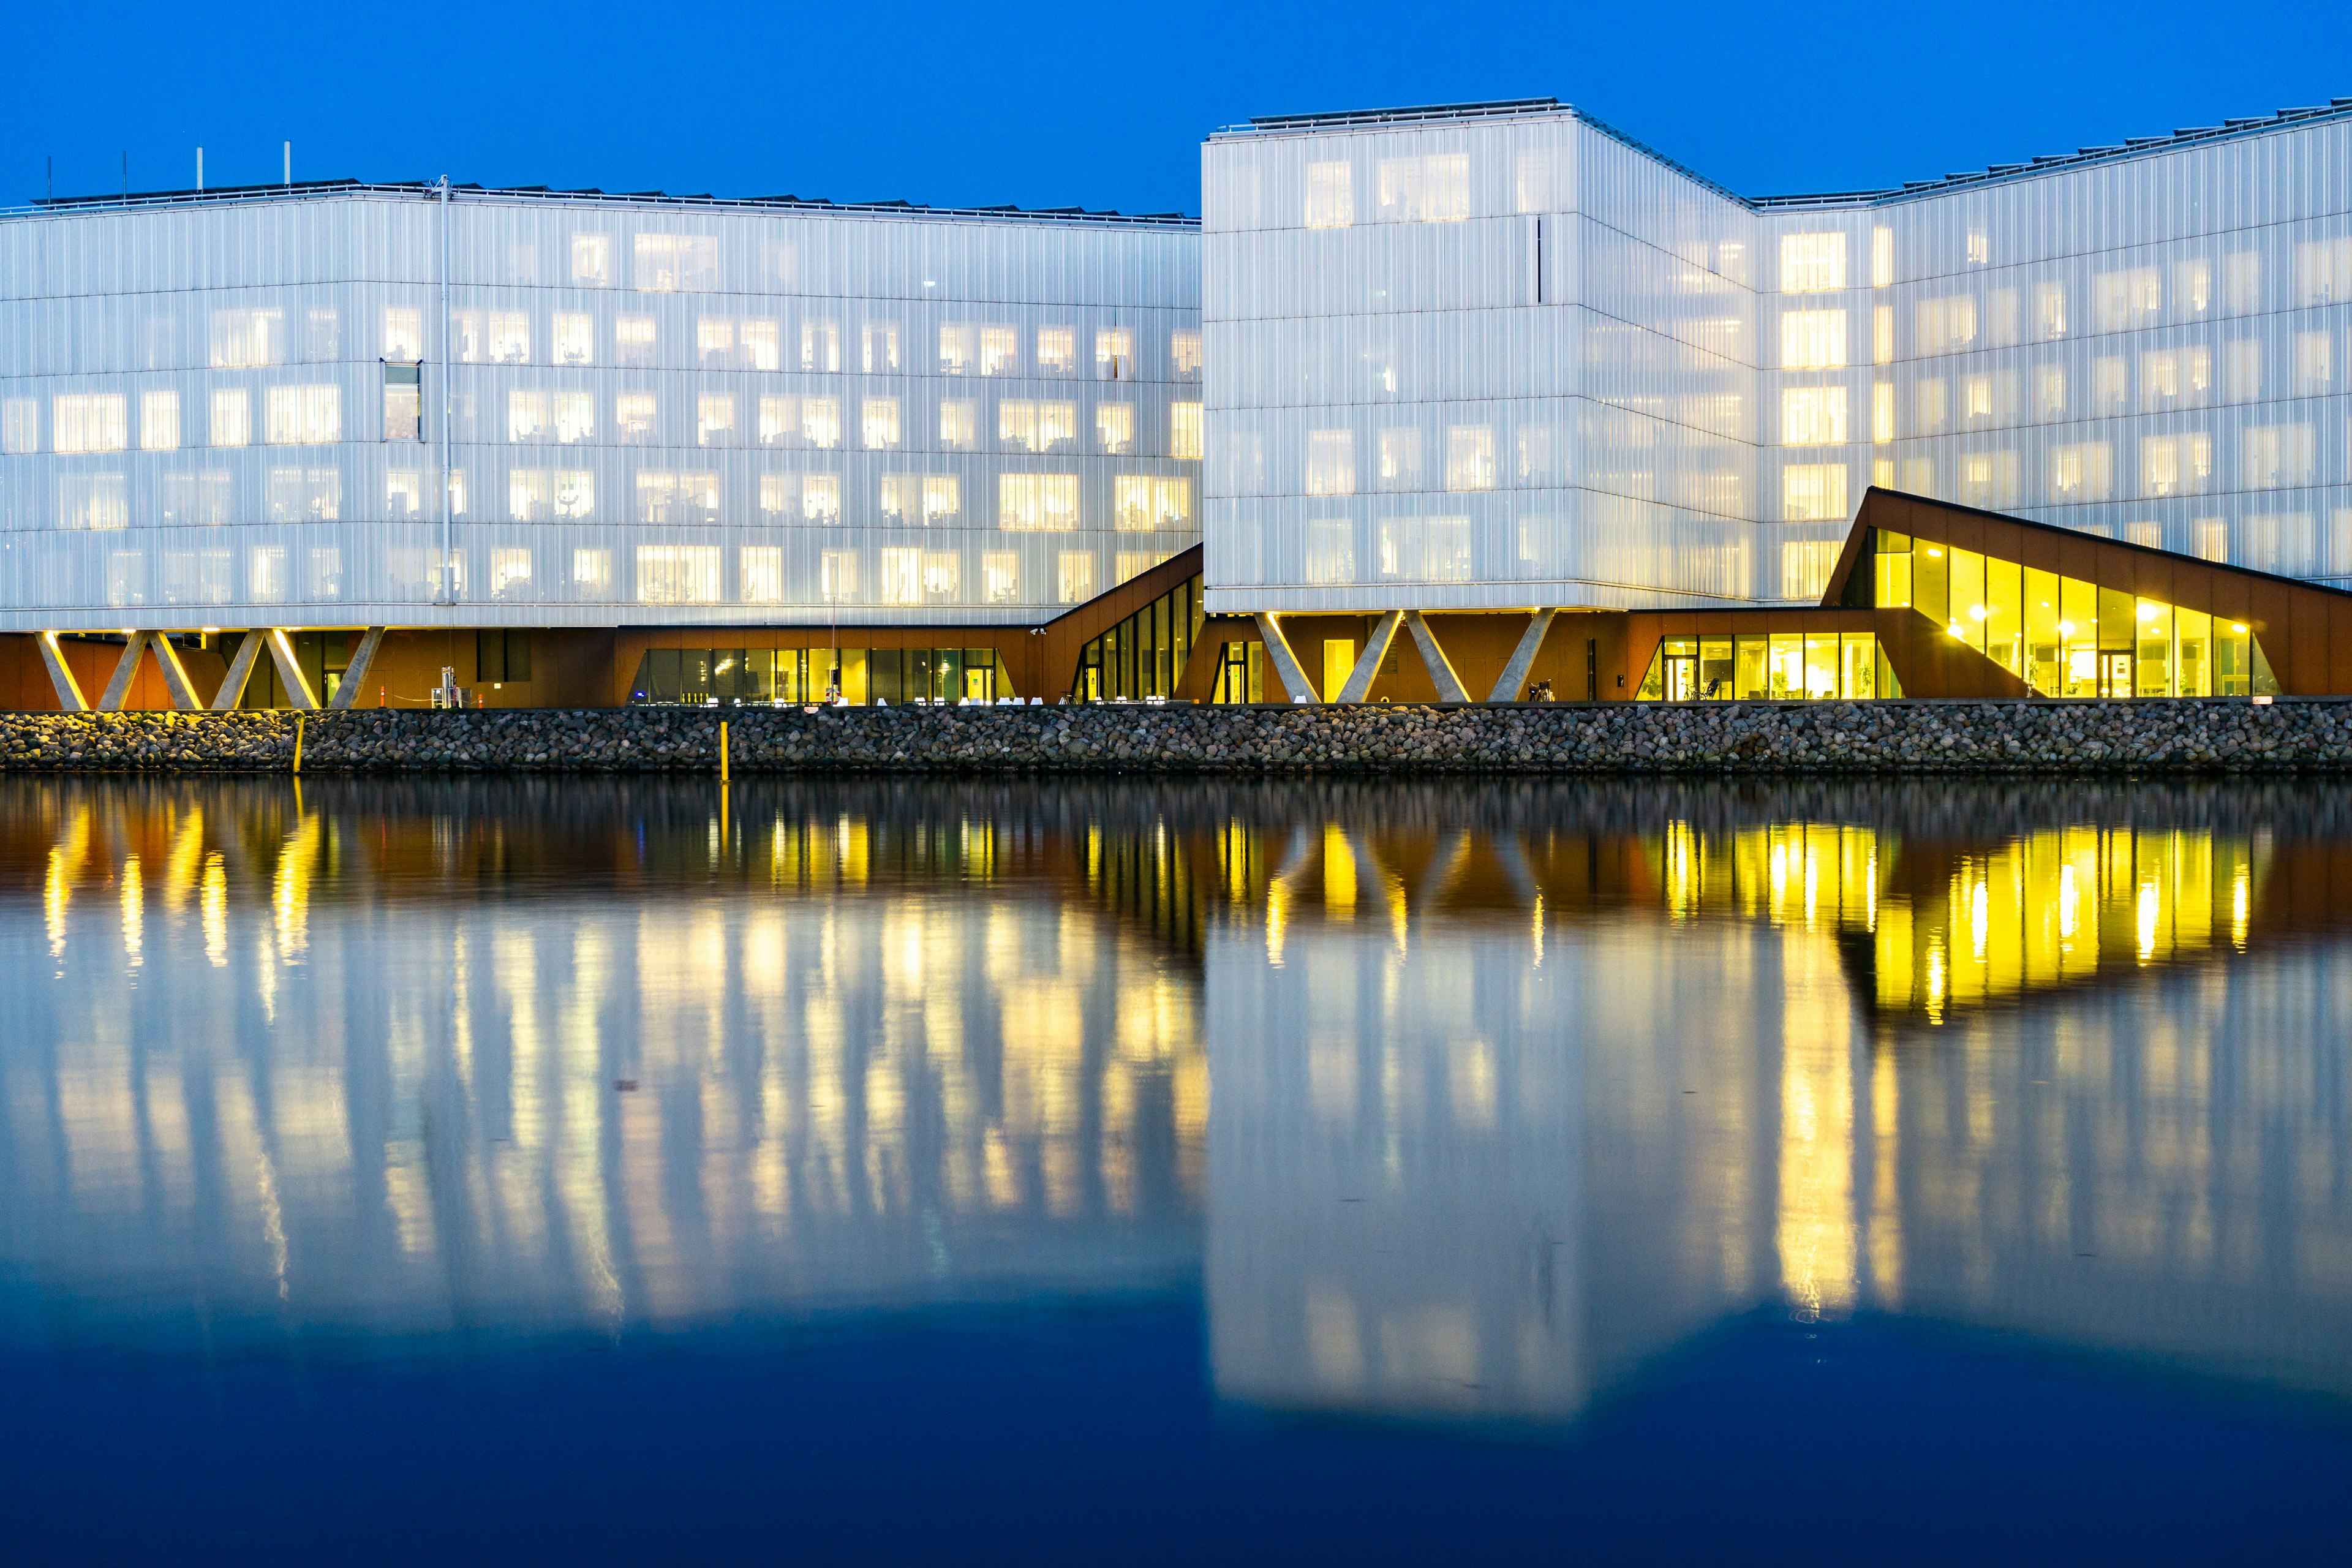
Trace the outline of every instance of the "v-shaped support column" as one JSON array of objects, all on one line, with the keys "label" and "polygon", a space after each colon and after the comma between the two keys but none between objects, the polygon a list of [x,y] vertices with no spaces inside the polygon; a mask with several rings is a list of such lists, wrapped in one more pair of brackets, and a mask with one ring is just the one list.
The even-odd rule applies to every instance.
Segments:
[{"label": "v-shaped support column", "polygon": [[1537,609],[1501,676],[1497,679],[1486,700],[1490,702],[1515,702],[1518,700],[1536,658],[1558,613],[1554,608]]},{"label": "v-shaped support column", "polygon": [[227,671],[210,705],[213,712],[223,713],[236,710],[241,701],[267,634],[258,628],[247,631],[230,660]]},{"label": "v-shaped support column", "polygon": [[1352,669],[1336,700],[1342,705],[1361,704],[1367,700],[1369,690],[1391,644],[1402,617],[1402,612],[1389,611],[1378,618],[1356,664]]},{"label": "v-shaped support column", "polygon": [[1471,700],[1446,656],[1419,611],[1405,611],[1404,618],[1442,703],[1466,703]]},{"label": "v-shaped support column", "polygon": [[57,632],[42,630],[35,636],[58,699],[60,710],[68,712],[88,712],[90,707],[63,655]]},{"label": "v-shaped support column", "polygon": [[1320,699],[1280,628],[1275,614],[1259,613],[1255,616],[1268,657],[1273,662],[1277,676],[1294,704],[1320,705]]}]

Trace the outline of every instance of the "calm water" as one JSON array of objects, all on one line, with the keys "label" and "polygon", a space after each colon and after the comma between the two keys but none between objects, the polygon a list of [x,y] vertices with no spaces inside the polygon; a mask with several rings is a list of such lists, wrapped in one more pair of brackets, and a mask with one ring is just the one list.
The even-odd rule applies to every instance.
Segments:
[{"label": "calm water", "polygon": [[0,1361],[11,1442],[0,1475],[0,1553],[11,1561],[1463,1561],[2236,1560],[2338,1552],[2352,1442],[2352,788],[2293,786],[1114,785],[806,783],[174,784],[0,780]]}]

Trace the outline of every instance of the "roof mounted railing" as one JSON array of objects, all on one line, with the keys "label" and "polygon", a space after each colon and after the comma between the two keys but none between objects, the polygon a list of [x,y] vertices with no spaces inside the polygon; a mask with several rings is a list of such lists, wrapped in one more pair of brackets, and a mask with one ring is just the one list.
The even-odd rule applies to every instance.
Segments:
[{"label": "roof mounted railing", "polygon": [[2179,129],[2168,135],[2128,137],[2117,143],[2082,148],[2070,154],[2049,155],[1876,189],[1751,197],[1732,191],[1591,114],[1552,98],[1515,99],[1475,103],[1260,117],[1213,132],[1211,140],[1324,132],[1365,131],[1450,121],[1476,121],[1515,117],[1549,115],[1568,116],[1725,198],[1754,211],[1802,211],[1874,206],[2082,166],[2153,155],[2191,146],[2249,138],[2314,122],[2352,118],[2352,97],[2334,99],[2326,105],[2279,110],[2271,116],[2231,119],[2217,126]]},{"label": "roof mounted railing", "polygon": [[[1074,208],[1023,209],[1009,205],[985,207],[931,207],[902,200],[844,203],[790,195],[732,197],[659,192],[609,193],[595,189],[561,190],[544,186],[500,187],[467,184],[450,186],[452,199],[479,202],[538,203],[725,211],[800,212],[818,215],[1118,227],[1188,231],[1198,229],[1199,218],[1181,213],[1131,215]],[[422,182],[370,182],[344,179],[218,188],[37,199],[21,206],[0,208],[0,216],[169,209],[341,197],[433,200],[439,187]]]}]

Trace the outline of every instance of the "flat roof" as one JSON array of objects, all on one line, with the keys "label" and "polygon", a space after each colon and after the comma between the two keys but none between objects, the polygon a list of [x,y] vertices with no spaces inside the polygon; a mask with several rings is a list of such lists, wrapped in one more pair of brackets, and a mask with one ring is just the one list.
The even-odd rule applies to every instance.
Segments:
[{"label": "flat roof", "polygon": [[[1030,223],[1191,231],[1199,228],[1199,218],[1181,213],[1131,215],[1079,208],[1024,209],[1011,205],[980,207],[935,207],[903,200],[845,202],[790,195],[742,197],[662,192],[611,193],[593,188],[559,189],[547,186],[495,186],[452,183],[448,188],[453,200],[538,202],[697,210],[778,212],[959,221]],[[435,182],[374,182],[338,179],[208,188],[38,198],[18,208],[0,209],[0,216],[152,210],[346,196],[378,196],[416,199],[436,195],[440,186]]]},{"label": "flat roof", "polygon": [[1244,123],[1222,127],[1212,132],[1209,141],[1319,132],[1374,130],[1452,121],[1476,122],[1514,117],[1570,117],[1752,211],[1815,210],[1850,206],[1873,206],[1973,186],[2031,177],[2054,171],[2139,157],[2217,142],[2232,141],[2315,123],[2352,118],[2352,97],[2338,97],[2325,105],[2282,109],[2268,116],[2227,119],[2221,125],[2177,129],[2165,135],[2127,137],[2113,144],[2084,147],[2069,153],[2047,154],[1885,187],[1842,192],[1749,196],[1730,190],[1593,115],[1554,98],[1513,99],[1467,103],[1254,117]]}]

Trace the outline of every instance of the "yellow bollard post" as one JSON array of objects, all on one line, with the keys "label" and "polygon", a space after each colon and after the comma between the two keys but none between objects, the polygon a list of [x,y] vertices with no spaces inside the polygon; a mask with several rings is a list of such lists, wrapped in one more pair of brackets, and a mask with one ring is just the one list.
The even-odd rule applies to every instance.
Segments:
[{"label": "yellow bollard post", "polygon": [[728,721],[721,720],[719,730],[719,772],[722,783],[730,781],[730,739]]},{"label": "yellow bollard post", "polygon": [[297,736],[293,753],[292,769],[293,774],[299,777],[301,770],[301,758],[304,734],[305,720],[304,716],[298,714]]}]

